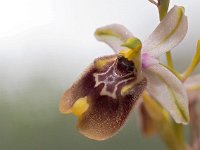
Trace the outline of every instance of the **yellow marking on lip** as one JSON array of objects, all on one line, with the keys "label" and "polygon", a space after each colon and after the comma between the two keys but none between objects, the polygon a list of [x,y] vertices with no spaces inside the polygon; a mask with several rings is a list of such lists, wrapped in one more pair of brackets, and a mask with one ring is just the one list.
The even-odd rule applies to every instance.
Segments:
[{"label": "yellow marking on lip", "polygon": [[108,63],[114,62],[117,57],[116,55],[109,55],[111,56],[106,56],[95,59],[94,63],[95,67],[99,70],[103,69],[107,64],[108,66]]},{"label": "yellow marking on lip", "polygon": [[122,88],[121,93],[122,96],[126,95],[126,94],[129,90],[133,88],[134,83],[134,82],[127,85]]},{"label": "yellow marking on lip", "polygon": [[105,65],[106,67],[106,64],[110,61],[108,60],[100,60],[102,59],[98,60],[95,62],[95,67],[98,69],[102,69]]},{"label": "yellow marking on lip", "polygon": [[88,110],[89,106],[89,105],[87,101],[88,99],[86,95],[85,97],[78,99],[73,105],[71,109],[71,112],[78,117],[79,117]]}]

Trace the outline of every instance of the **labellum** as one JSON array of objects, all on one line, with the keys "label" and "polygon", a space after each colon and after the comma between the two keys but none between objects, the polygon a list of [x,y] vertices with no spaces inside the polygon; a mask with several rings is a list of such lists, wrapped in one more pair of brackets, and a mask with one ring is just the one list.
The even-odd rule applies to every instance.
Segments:
[{"label": "labellum", "polygon": [[114,134],[122,127],[134,105],[137,101],[144,90],[147,83],[146,79],[142,77],[136,66],[134,61],[130,61],[122,55],[118,54],[120,55],[115,55],[102,57],[95,60],[89,67],[82,76],[70,89],[66,91],[61,101],[60,107],[60,111],[64,113],[69,113],[71,112],[78,116],[78,124],[77,126],[80,132],[89,138],[97,140],[102,140],[106,139],[110,137]]}]

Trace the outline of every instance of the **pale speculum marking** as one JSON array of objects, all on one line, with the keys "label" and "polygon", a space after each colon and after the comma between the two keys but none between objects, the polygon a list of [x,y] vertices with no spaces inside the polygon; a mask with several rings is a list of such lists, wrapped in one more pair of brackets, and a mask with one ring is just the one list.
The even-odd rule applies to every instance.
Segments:
[{"label": "pale speculum marking", "polygon": [[96,87],[103,83],[104,85],[100,93],[100,95],[109,96],[116,100],[117,96],[117,91],[119,87],[119,85],[124,84],[126,84],[128,81],[136,79],[133,73],[129,73],[129,74],[123,76],[117,73],[116,68],[116,62],[114,62],[105,72],[99,73],[94,73],[93,75],[95,79],[95,87]]}]

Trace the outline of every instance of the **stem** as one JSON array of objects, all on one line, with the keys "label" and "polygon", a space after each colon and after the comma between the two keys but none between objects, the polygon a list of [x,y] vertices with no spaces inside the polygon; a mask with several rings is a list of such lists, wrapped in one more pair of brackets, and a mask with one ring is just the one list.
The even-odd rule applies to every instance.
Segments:
[{"label": "stem", "polygon": [[171,51],[167,51],[169,52],[166,52],[167,66],[173,69],[174,67],[172,59]]},{"label": "stem", "polygon": [[158,0],[158,4],[157,4],[159,12],[160,21],[165,17],[168,11],[170,0]]},{"label": "stem", "polygon": [[193,72],[196,68],[200,61],[200,40],[198,40],[196,52],[189,67],[187,69],[182,75],[182,80],[185,81]]},{"label": "stem", "polygon": [[182,75],[182,80],[185,81],[193,72],[196,67],[195,67],[191,64],[188,68]]}]

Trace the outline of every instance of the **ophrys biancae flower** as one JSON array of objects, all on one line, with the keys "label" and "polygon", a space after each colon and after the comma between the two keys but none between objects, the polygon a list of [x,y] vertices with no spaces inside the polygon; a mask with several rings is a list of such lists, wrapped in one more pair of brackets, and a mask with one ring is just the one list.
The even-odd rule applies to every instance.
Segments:
[{"label": "ophrys biancae flower", "polygon": [[157,57],[168,50],[173,48],[182,41],[187,31],[187,18],[184,14],[184,9],[181,7],[175,6],[167,15],[150,36],[148,39],[143,42],[143,47],[140,40],[134,36],[122,25],[114,24],[97,29],[95,33],[97,39],[106,43],[115,51],[115,55],[101,57],[97,59],[90,65],[79,79],[79,80],[74,83],[71,88],[66,91],[60,103],[60,111],[64,113],[69,113],[71,112],[78,116],[79,121],[77,126],[80,132],[91,139],[102,140],[109,138],[114,134],[122,127],[136,102],[147,86],[147,91],[167,110],[178,123],[188,123],[188,104],[186,91],[176,76],[163,66],[159,64]]}]

